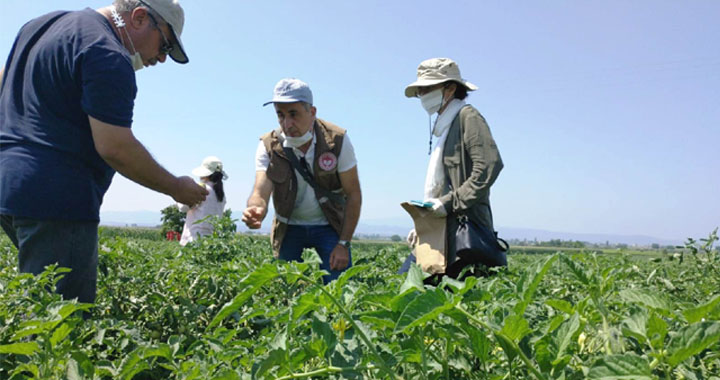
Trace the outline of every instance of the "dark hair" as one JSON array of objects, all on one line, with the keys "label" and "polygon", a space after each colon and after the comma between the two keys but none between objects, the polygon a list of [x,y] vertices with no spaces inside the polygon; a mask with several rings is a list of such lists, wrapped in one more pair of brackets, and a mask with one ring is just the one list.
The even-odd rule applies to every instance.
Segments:
[{"label": "dark hair", "polygon": [[454,81],[450,81],[452,82],[447,82],[447,86],[448,86],[452,83],[456,83],[456,89],[454,94],[454,98],[462,100],[464,100],[468,95],[467,86],[466,88],[464,84]]},{"label": "dark hair", "polygon": [[219,202],[222,202],[224,198],[224,192],[222,178],[223,180],[223,176],[222,172],[215,172],[209,176],[209,180],[214,183],[213,184],[213,190],[215,191],[217,198]]}]

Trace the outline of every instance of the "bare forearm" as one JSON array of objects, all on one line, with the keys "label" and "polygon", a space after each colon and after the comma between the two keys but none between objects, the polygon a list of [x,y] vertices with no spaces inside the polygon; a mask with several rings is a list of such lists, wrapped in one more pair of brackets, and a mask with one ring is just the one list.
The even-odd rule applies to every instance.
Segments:
[{"label": "bare forearm", "polygon": [[178,178],[173,175],[157,163],[144,146],[137,139],[133,139],[125,143],[111,154],[106,154],[103,158],[108,164],[124,176],[144,186],[156,191],[173,196],[172,192],[178,187]]},{"label": "bare forearm", "polygon": [[0,67],[0,89],[2,86],[4,73],[5,67],[3,66],[4,67]]},{"label": "bare forearm", "polygon": [[268,203],[267,199],[265,199],[259,194],[254,192],[249,198],[247,202],[247,207],[261,207],[265,209],[267,209],[267,203]]},{"label": "bare forearm", "polygon": [[344,220],[342,230],[340,236],[340,240],[351,240],[358,223],[360,215],[362,200],[361,192],[357,191],[348,195],[346,202],[346,206]]},{"label": "bare forearm", "polygon": [[186,176],[176,177],[160,166],[140,142],[136,139],[129,128],[108,124],[89,116],[89,120],[96,150],[106,163],[126,177],[150,189],[169,195],[176,201],[188,205],[194,205],[205,200],[208,192],[204,187],[200,186],[191,178]]}]

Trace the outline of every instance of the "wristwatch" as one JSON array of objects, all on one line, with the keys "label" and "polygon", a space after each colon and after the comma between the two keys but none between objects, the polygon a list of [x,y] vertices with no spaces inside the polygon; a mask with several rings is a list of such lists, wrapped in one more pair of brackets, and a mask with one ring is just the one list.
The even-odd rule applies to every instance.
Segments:
[{"label": "wristwatch", "polygon": [[351,242],[349,241],[343,240],[339,240],[337,244],[342,246],[346,248],[346,249],[350,249],[351,245]]}]

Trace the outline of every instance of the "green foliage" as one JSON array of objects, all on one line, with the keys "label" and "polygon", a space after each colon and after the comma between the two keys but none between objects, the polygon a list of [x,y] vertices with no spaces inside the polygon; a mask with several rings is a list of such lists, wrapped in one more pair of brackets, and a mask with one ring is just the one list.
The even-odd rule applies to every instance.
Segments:
[{"label": "green foliage", "polygon": [[[720,277],[713,275],[712,246],[702,239],[682,263],[668,257],[657,260],[633,256],[588,254],[509,255],[509,268],[482,278],[471,277],[462,282],[444,278],[436,288],[423,285],[424,273],[415,265],[406,276],[395,274],[409,250],[402,244],[353,244],[353,267],[328,286],[322,284],[318,255],[311,250],[304,252],[304,263],[274,261],[267,237],[237,235],[230,214],[214,222],[216,233],[183,247],[170,242],[101,233],[97,303],[91,306],[63,300],[50,290],[67,270],[53,266],[38,276],[16,273],[17,252],[4,235],[0,239],[0,379],[286,379],[309,378],[354,379],[588,379],[717,379],[720,372]],[[84,310],[92,314],[86,321],[81,317]],[[707,267],[701,270],[695,259]]]},{"label": "green foliage", "polygon": [[161,235],[164,236],[169,231],[175,231],[181,234],[185,223],[186,213],[180,211],[177,205],[173,204],[168,206],[161,210],[161,216],[162,226]]},{"label": "green foliage", "polygon": [[160,228],[140,227],[117,227],[101,226],[99,229],[99,238],[112,238],[117,237],[129,239],[163,240],[165,240],[165,236],[161,234],[162,230]]}]

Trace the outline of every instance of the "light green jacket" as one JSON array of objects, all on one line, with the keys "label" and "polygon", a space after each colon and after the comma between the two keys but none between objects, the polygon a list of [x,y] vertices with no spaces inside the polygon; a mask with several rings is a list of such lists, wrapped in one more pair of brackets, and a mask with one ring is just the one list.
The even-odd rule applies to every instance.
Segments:
[{"label": "light green jacket", "polygon": [[[495,142],[484,118],[474,107],[468,105],[463,107],[453,121],[448,133],[443,152],[443,162],[447,179],[449,183],[440,199],[448,213],[448,232],[454,234],[457,228],[456,216],[463,213],[476,222],[494,231],[492,215],[489,198],[490,188],[495,181],[503,167],[502,160]],[[454,239],[448,239],[449,249],[454,250]],[[465,156],[461,158],[461,137],[465,152]],[[461,124],[464,134],[461,136]]]}]

